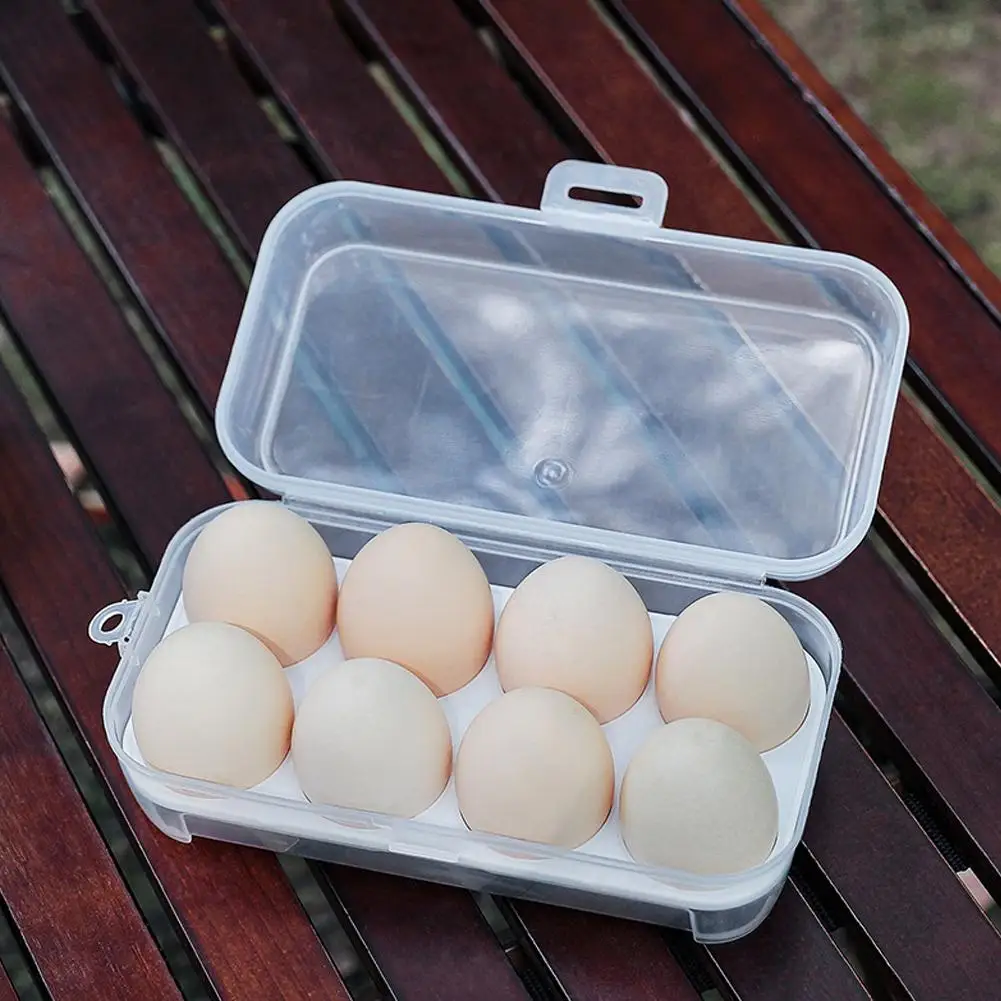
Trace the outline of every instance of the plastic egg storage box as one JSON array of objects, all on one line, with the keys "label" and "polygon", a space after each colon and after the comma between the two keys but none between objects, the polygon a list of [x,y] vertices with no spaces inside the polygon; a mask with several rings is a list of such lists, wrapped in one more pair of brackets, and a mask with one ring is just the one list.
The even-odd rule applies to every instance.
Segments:
[{"label": "plastic egg storage box", "polygon": [[[831,569],[860,542],[871,521],[907,344],[907,312],[894,286],[874,267],[845,256],[660,229],[668,193],[663,180],[647,172],[569,161],[550,172],[539,211],[347,182],[318,186],[299,195],[278,214],[265,237],[217,407],[216,427],[223,450],[239,470],[315,525],[342,571],[366,540],[395,522],[431,521],[459,535],[482,561],[499,611],[511,590],[538,564],[569,552],[597,557],[629,576],[646,602],[658,644],[674,616],[700,596],[722,589],[751,593],[769,602],[795,630],[811,661],[811,709],[791,740],[763,756],[779,795],[779,836],[765,863],[731,876],[702,876],[636,864],[622,846],[616,806],[599,834],[572,851],[471,832],[463,824],[451,782],[438,802],[412,821],[311,803],[300,792],[288,761],[267,781],[247,792],[160,772],[143,763],[130,728],[132,691],[145,658],[165,634],[182,623],[181,577],[188,550],[217,511],[206,512],[178,531],[147,594],[105,610],[91,627],[94,638],[118,643],[122,657],[104,703],[107,734],[135,794],[152,821],[178,841],[204,836],[690,929],[700,941],[725,941],[744,935],[762,921],[776,901],[804,826],[842,658],[838,636],[819,610],[765,579],[804,579]],[[616,783],[641,739],[661,723],[651,683],[638,704],[604,728],[615,757]],[[477,710],[501,694],[492,661],[471,684],[442,700],[455,746]],[[298,702],[315,671],[341,657],[336,635],[322,650],[287,671]],[[633,196],[633,205],[578,200],[578,188]]]}]

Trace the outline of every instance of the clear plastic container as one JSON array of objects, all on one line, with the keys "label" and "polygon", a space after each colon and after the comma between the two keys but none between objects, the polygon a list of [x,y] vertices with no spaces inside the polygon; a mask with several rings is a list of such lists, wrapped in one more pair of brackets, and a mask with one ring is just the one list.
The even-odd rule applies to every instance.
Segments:
[{"label": "clear plastic container", "polygon": [[[217,433],[235,467],[317,525],[342,567],[373,533],[399,521],[430,520],[463,537],[484,564],[499,608],[512,588],[538,563],[568,552],[598,556],[633,579],[661,636],[675,614],[700,595],[723,588],[754,593],[771,603],[795,629],[812,661],[814,691],[809,726],[765,758],[780,796],[780,839],[764,864],[733,876],[705,877],[637,865],[620,848],[615,810],[602,837],[571,852],[470,833],[445,798],[422,817],[405,820],[308,804],[280,773],[247,793],[159,772],[142,762],[128,728],[132,688],[148,651],[181,620],[180,579],[186,553],[214,510],[183,526],[165,555],[150,592],[100,612],[90,634],[123,652],[105,703],[106,731],[139,802],[160,829],[180,840],[204,836],[687,928],[701,941],[731,941],[759,924],[776,901],[804,826],[841,662],[840,640],[827,620],[810,604],[764,581],[806,579],[832,568],[860,542],[871,522],[906,348],[907,314],[897,290],[879,270],[847,256],[660,229],[668,193],[662,178],[646,172],[568,160],[551,170],[538,211],[349,182],[322,185],[297,196],[280,212],[266,233],[217,408]],[[617,763],[657,720],[651,693],[607,729]],[[494,696],[490,664],[481,679],[444,701],[457,740],[477,704]],[[635,207],[579,200],[578,188],[635,196]],[[313,658],[291,670],[294,689],[307,682]],[[317,657],[339,657],[336,639]]]}]

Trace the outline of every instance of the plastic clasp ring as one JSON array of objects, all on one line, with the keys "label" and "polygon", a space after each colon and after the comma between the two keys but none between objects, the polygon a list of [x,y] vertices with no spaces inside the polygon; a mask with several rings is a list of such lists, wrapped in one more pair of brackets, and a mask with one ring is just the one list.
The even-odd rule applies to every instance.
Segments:
[{"label": "plastic clasp ring", "polygon": [[108,605],[94,616],[88,625],[88,635],[93,642],[109,646],[117,644],[120,646],[128,642],[129,636],[147,592],[139,592],[135,600],[124,600]]}]

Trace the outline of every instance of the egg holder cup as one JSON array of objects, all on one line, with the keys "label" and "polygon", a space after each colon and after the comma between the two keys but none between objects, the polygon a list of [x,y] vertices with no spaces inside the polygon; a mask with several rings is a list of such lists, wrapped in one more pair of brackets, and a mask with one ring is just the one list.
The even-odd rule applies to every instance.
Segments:
[{"label": "egg holder cup", "polygon": [[[646,172],[568,161],[550,172],[539,211],[346,182],[318,186],[297,196],[278,214],[265,237],[215,414],[219,442],[233,466],[316,526],[341,570],[372,535],[402,521],[431,521],[457,534],[476,553],[493,587],[496,606],[538,564],[571,552],[599,558],[629,577],[649,609],[658,644],[673,617],[698,598],[721,589],[753,594],[770,603],[794,629],[811,660],[811,709],[799,732],[763,757],[779,793],[779,836],[769,858],[752,869],[726,876],[704,876],[636,864],[622,846],[616,809],[594,839],[574,851],[470,832],[460,818],[452,784],[422,816],[409,820],[307,803],[288,762],[255,789],[245,791],[163,773],[144,764],[129,729],[132,692],[142,664],[162,636],[182,623],[181,580],[185,559],[200,530],[224,508],[201,514],[177,532],[147,594],[109,607],[92,622],[91,638],[118,646],[121,656],[103,709],[107,735],[139,804],[160,829],[181,842],[200,836],[688,929],[702,942],[730,942],[764,920],[780,893],[806,820],[841,663],[841,642],[827,619],[809,603],[765,581],[809,578],[832,568],[860,542],[871,522],[906,345],[907,316],[895,287],[869,264],[839,255],[659,229],[668,194],[662,179]],[[651,682],[638,704],[603,728],[614,751],[617,793],[627,758],[660,719]],[[454,746],[476,711],[500,693],[492,660],[472,683],[442,700]],[[287,672],[298,700],[314,671],[340,657],[336,636],[325,648]],[[577,187],[634,195],[638,209],[575,200]]]}]

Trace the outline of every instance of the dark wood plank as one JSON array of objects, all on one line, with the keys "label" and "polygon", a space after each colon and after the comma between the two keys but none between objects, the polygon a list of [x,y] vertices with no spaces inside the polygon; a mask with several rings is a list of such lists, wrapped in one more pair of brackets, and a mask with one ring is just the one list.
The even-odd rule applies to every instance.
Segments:
[{"label": "dark wood plank", "polygon": [[[154,43],[143,17],[135,17],[136,7],[101,2],[90,6],[102,15],[102,24],[125,63],[144,67],[136,76],[145,96],[157,107],[166,127],[199,175],[211,179],[208,192],[239,230],[245,247],[256,245],[263,225],[292,193],[310,182],[310,175],[287,147],[255,146],[261,128],[271,129],[237,71],[213,47],[209,55],[216,63],[209,69],[201,59],[202,46],[194,29],[200,22],[195,10],[160,4],[150,15],[158,44],[184,63],[186,46],[192,45],[192,54],[182,75],[161,61],[139,62]],[[392,985],[403,994],[421,989],[421,982],[437,977],[443,985],[453,973],[451,953],[437,957],[446,966],[436,969],[426,954],[417,967],[408,961],[394,922],[399,914],[411,921],[421,912],[411,892],[404,902],[394,902],[391,879],[386,892],[378,896],[353,898],[349,916],[359,925],[369,929],[374,937],[368,944],[374,953],[396,960],[395,968],[401,976],[420,977],[419,981]],[[422,888],[441,923],[447,914],[455,941],[465,943],[464,961],[480,963],[480,971],[492,971],[486,982],[503,1000],[512,972],[497,942],[487,935],[468,895]],[[245,184],[231,166],[255,163],[259,171],[253,177],[254,204],[247,202]],[[212,90],[212,99],[200,103],[191,96]],[[331,879],[339,886],[340,874],[334,872]],[[406,894],[406,885],[401,883],[399,893]]]},{"label": "dark wood plank", "polygon": [[415,136],[392,107],[335,21],[328,0],[215,0],[214,7],[244,56],[250,60],[301,130],[310,148],[329,175],[445,193],[455,193]]},{"label": "dark wood plank", "polygon": [[148,314],[183,367],[204,405],[211,409],[220,384],[242,306],[242,290],[229,264],[124,106],[102,68],[88,52],[56,0],[5,0],[0,38],[0,77],[91,219]]},{"label": "dark wood plank", "polygon": [[[942,256],[930,250],[928,241],[849,142],[843,142],[815,102],[804,100],[801,87],[775,66],[763,36],[748,30],[733,13],[734,4],[719,0],[697,5],[646,0],[617,0],[648,50],[666,72],[679,75],[773,193],[776,210],[825,248],[858,254],[884,270],[899,287],[912,312],[911,355],[918,366],[959,417],[997,457],[1001,455],[1001,409],[994,404],[1001,389],[1001,337],[993,318]],[[1000,286],[988,282],[995,296]],[[761,13],[757,3],[747,9]]]},{"label": "dark wood plank", "polygon": [[699,995],[669,951],[662,932],[654,926],[637,924],[603,916],[522,901],[511,903],[513,910],[537,948],[541,951],[555,976],[575,1001],[697,1001]]},{"label": "dark wood plank", "polygon": [[149,0],[138,6],[129,0],[85,0],[84,6],[101,25],[120,60],[127,66],[146,100],[155,108],[164,128],[249,256],[254,256],[264,232],[278,208],[315,180],[273,127],[233,65],[222,57],[207,33],[206,25],[192,4],[179,4],[169,0]]},{"label": "dark wood plank", "polygon": [[[56,403],[84,449],[110,503],[134,528],[138,542],[148,560],[156,561],[178,527],[201,510],[231,499],[214,467],[98,277],[57,214],[40,183],[17,148],[4,122],[0,122],[0,224],[3,252],[0,256],[0,303],[17,339],[56,398]],[[150,449],[156,449],[156,462],[149,462]]]},{"label": "dark wood plank", "polygon": [[212,842],[184,846],[162,836],[145,818],[131,794],[103,732],[102,701],[117,658],[111,650],[97,647],[87,637],[87,622],[96,609],[119,598],[123,589],[88,519],[64,485],[61,472],[7,376],[0,376],[0,581],[97,762],[119,806],[202,963],[223,999],[347,999],[345,990],[273,856]]},{"label": "dark wood plank", "polygon": [[[254,100],[244,100],[246,88],[219,54],[193,4],[162,0],[145,0],[141,5],[129,0],[86,0],[81,4],[105,32],[124,68],[137,84],[236,233],[256,235],[244,243],[244,250],[253,255],[274,212],[273,200],[277,192],[282,204],[312,182]],[[227,121],[226,137],[232,142],[206,142],[221,114]],[[196,66],[200,87],[191,86],[192,69]],[[173,127],[178,120],[186,123],[183,130]]]},{"label": "dark wood plank", "polygon": [[[1001,976],[1001,938],[922,831],[912,822],[903,804],[888,792],[886,780],[871,766],[854,737],[840,719],[834,718],[830,727],[804,841],[808,853],[828,875],[846,905],[859,920],[915,1001],[991,996]],[[858,822],[845,825],[844,815],[853,815]]]},{"label": "dark wood plank", "polygon": [[12,984],[6,970],[0,967],[0,1001],[19,1001],[19,997]]},{"label": "dark wood plank", "polygon": [[0,646],[0,799],[0,893],[53,1001],[151,998],[180,1001],[180,994],[131,896],[119,877],[113,861],[27,693],[7,652]]},{"label": "dark wood plank", "polygon": [[[847,650],[849,675],[842,687],[854,710],[879,717],[883,707],[894,706],[894,712],[883,711],[882,722],[894,739],[893,756],[898,763],[907,763],[907,779],[948,805],[953,819],[951,833],[992,893],[1001,898],[1001,830],[998,823],[998,804],[1001,800],[1001,711],[970,672],[957,663],[955,652],[922,613],[893,573],[870,547],[861,547],[837,569],[816,580],[797,585],[793,589],[823,609],[838,630]],[[946,518],[942,530],[951,531]]]},{"label": "dark wood plank", "polygon": [[711,947],[708,952],[720,976],[731,990],[741,998],[759,997],[775,1001],[843,1001],[869,998],[869,994],[848,965],[840,959],[828,935],[819,936],[812,931],[814,917],[794,884],[789,884],[784,890],[770,916],[752,935],[733,943]]},{"label": "dark wood plank", "polygon": [[471,997],[501,1001],[527,1001],[528,995],[511,965],[504,959],[496,941],[468,891],[347,867],[333,871],[335,889],[384,976],[396,990],[399,1001],[466,1001]]},{"label": "dark wood plank", "polygon": [[[512,80],[488,54],[472,28],[450,0],[344,0],[338,5],[377,51],[469,177],[480,194],[494,200],[537,207],[548,168],[570,154],[541,116],[520,94]],[[434,23],[434,31],[427,31],[428,22]],[[503,141],[498,142],[498,132],[503,131]]]},{"label": "dark wood plank", "polygon": [[1001,513],[992,499],[972,477],[966,465],[930,427],[914,407],[900,407],[895,418],[888,461],[880,494],[880,507],[889,524],[954,606],[955,610],[990,652],[996,662],[1001,661],[1001,593],[996,585],[998,561],[1001,554]]}]

